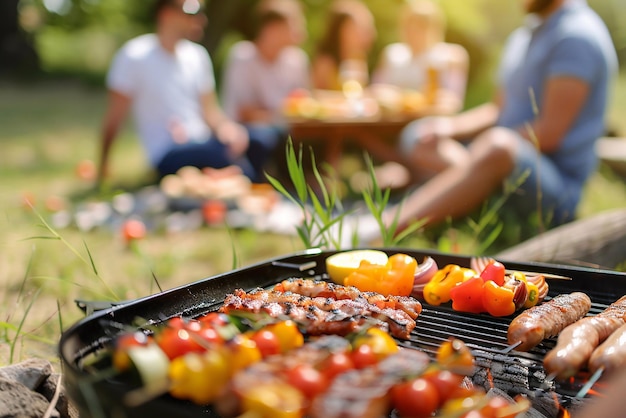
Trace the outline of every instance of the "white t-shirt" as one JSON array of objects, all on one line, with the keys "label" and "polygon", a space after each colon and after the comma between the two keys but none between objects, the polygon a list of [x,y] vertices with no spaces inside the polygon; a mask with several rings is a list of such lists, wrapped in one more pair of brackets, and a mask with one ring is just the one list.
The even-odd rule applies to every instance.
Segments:
[{"label": "white t-shirt", "polygon": [[133,113],[136,127],[150,162],[156,166],[177,141],[205,141],[209,139],[211,132],[203,117],[200,96],[215,90],[215,83],[213,67],[208,53],[201,45],[185,40],[179,42],[173,55],[162,48],[155,34],[146,34],[128,41],[118,52],[114,58],[107,77],[107,87],[132,98]]},{"label": "white t-shirt", "polygon": [[224,71],[222,97],[224,109],[227,115],[236,120],[240,121],[239,110],[242,106],[262,107],[271,111],[276,121],[281,121],[283,100],[293,90],[297,88],[306,88],[310,87],[309,61],[305,52],[297,47],[286,47],[274,62],[268,62],[261,57],[254,43],[247,41],[240,41],[233,45],[230,50]]}]

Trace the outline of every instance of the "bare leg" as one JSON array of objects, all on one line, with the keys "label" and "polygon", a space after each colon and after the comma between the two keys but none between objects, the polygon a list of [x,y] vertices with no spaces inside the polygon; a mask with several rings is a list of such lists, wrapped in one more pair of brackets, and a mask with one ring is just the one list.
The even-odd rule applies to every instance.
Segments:
[{"label": "bare leg", "polygon": [[461,144],[457,141],[451,138],[440,138],[432,141],[424,140],[417,142],[410,155],[410,162],[408,165],[412,173],[412,177],[416,182],[421,183],[432,178],[436,175],[453,166],[465,164],[469,158],[469,151]]},{"label": "bare leg", "polygon": [[[456,218],[469,214],[489,197],[512,171],[514,167],[514,157],[516,150],[516,140],[511,131],[501,128],[493,128],[478,136],[468,149],[468,157],[465,161],[452,165],[434,177],[410,195],[400,208],[399,217],[399,225],[405,226],[414,220],[425,219],[429,225],[442,221],[449,217]],[[385,220],[388,225],[396,213],[387,213]]]}]

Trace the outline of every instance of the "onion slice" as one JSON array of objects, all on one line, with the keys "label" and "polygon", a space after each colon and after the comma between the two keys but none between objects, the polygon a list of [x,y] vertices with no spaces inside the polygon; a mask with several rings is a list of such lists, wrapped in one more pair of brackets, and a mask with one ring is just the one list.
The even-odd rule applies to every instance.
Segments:
[{"label": "onion slice", "polygon": [[423,263],[418,263],[414,276],[414,284],[411,296],[419,299],[423,299],[423,291],[424,287],[433,277],[438,270],[438,266],[435,260],[431,256],[426,256],[422,262]]}]

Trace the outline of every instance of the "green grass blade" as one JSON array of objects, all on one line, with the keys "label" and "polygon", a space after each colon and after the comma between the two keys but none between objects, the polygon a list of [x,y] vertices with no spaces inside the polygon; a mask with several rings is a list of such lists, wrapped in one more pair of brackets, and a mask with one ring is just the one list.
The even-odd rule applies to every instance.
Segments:
[{"label": "green grass blade", "polygon": [[29,313],[33,306],[35,301],[40,293],[41,289],[38,289],[29,302],[17,328],[15,331],[15,336],[10,343],[9,363],[12,364],[14,359],[15,350],[17,342],[20,338],[20,334],[23,327],[27,318]]},{"label": "green grass blade", "polygon": [[291,193],[289,193],[283,185],[275,178],[268,174],[266,176],[270,184],[281,194],[295,204],[299,206],[302,206],[300,202],[293,197]]}]

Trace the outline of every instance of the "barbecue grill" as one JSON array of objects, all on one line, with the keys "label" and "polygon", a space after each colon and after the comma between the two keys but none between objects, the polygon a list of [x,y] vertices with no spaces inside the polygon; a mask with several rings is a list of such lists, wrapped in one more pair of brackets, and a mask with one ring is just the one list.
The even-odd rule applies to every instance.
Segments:
[{"label": "barbecue grill", "polygon": [[[139,317],[155,325],[175,316],[196,317],[218,309],[227,294],[238,288],[249,290],[259,287],[266,288],[288,278],[305,278],[328,279],[325,269],[325,259],[337,251],[311,250],[274,259],[216,276],[100,311],[85,318],[66,331],[60,339],[60,355],[63,366],[66,390],[83,417],[134,417],[138,416],[217,417],[216,413],[210,409],[164,395],[135,407],[126,406],[121,400],[133,387],[129,382],[104,377],[106,366],[98,374],[84,367],[86,361],[96,356],[125,327],[131,327]],[[584,398],[576,395],[589,378],[585,372],[565,383],[551,381],[545,373],[542,363],[544,356],[555,344],[556,339],[547,339],[529,352],[523,353],[512,350],[507,341],[507,329],[512,317],[497,318],[484,314],[470,314],[453,311],[449,306],[434,307],[425,304],[409,340],[399,340],[401,346],[422,350],[433,357],[440,344],[451,336],[459,338],[471,348],[476,360],[477,368],[472,380],[476,384],[512,395],[525,394],[533,400],[533,408],[548,418],[558,417],[565,409],[574,410],[584,403]],[[592,300],[592,308],[588,315],[595,315],[626,293],[626,274],[611,271],[542,263],[523,263],[500,260],[510,269],[567,276],[572,280],[549,280],[550,290],[547,298],[577,290],[587,293]],[[433,257],[441,268],[448,263],[469,267],[470,257],[423,250],[411,250],[403,248],[387,248],[382,250],[391,255],[400,252],[411,255],[420,261],[427,256]]]}]

